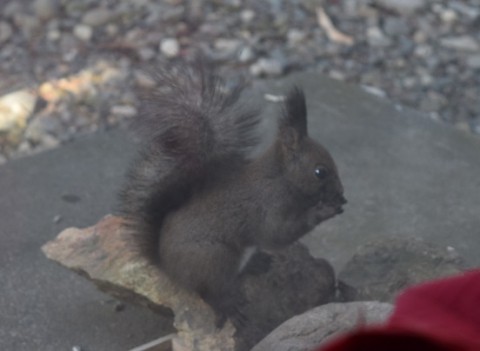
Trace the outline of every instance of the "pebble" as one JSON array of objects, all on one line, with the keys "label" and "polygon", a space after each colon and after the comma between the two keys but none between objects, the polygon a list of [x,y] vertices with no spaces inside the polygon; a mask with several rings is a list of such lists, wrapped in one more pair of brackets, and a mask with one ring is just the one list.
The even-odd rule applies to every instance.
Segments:
[{"label": "pebble", "polygon": [[472,55],[467,57],[466,63],[468,67],[475,69],[480,69],[480,54],[475,54],[477,55]]},{"label": "pebble", "polygon": [[4,21],[0,21],[0,44],[3,43],[4,43],[10,39],[13,33],[12,27],[11,27],[9,23]]},{"label": "pebble", "polygon": [[7,161],[7,159],[4,155],[0,154],[0,165],[5,164]]},{"label": "pebble", "polygon": [[409,33],[411,29],[409,28],[411,28],[407,23],[404,18],[391,17],[387,17],[384,22],[383,29],[386,34],[392,36],[404,35]]},{"label": "pebble", "polygon": [[56,0],[35,0],[32,5],[35,15],[41,20],[48,20],[56,16],[58,12],[59,8],[59,2]]},{"label": "pebble", "polygon": [[89,25],[83,24],[79,24],[74,27],[73,34],[79,39],[86,42],[89,42],[92,37],[93,33],[93,29]]},{"label": "pebble", "polygon": [[250,73],[256,77],[265,75],[268,76],[278,76],[282,74],[284,70],[284,67],[280,61],[274,59],[264,58],[260,58],[259,60],[250,66]]},{"label": "pebble", "polygon": [[250,62],[255,59],[255,54],[252,48],[248,46],[244,46],[240,51],[238,58],[240,62],[245,63]]},{"label": "pebble", "polygon": [[162,41],[160,45],[160,51],[168,58],[172,58],[177,57],[180,51],[180,46],[178,40],[174,38],[167,38]]},{"label": "pebble", "polygon": [[388,46],[392,44],[391,40],[386,36],[384,34],[379,27],[369,27],[366,34],[369,45],[375,47],[384,47]]},{"label": "pebble", "polygon": [[110,10],[104,7],[99,7],[101,8],[96,8],[86,12],[83,16],[82,19],[82,23],[89,26],[93,27],[105,25],[108,22],[114,17],[114,13]]},{"label": "pebble", "polygon": [[296,29],[290,29],[287,33],[287,40],[289,45],[294,46],[295,46],[301,43],[306,37],[306,33],[303,31]]},{"label": "pebble", "polygon": [[[472,131],[480,125],[480,113],[478,77],[480,70],[480,38],[474,30],[480,18],[480,3],[476,0],[341,0],[325,8],[338,30],[355,37],[355,45],[347,48],[329,41],[312,16],[316,5],[299,5],[305,1],[268,0],[268,4],[235,0],[229,3],[212,0],[205,0],[195,18],[202,18],[201,23],[187,23],[184,19],[186,1],[176,0],[161,1],[147,0],[96,1],[34,0],[29,1],[5,0],[0,17],[0,72],[6,73],[7,83],[0,79],[0,89],[9,88],[10,82],[21,82],[26,58],[32,61],[32,71],[42,84],[49,82],[47,77],[66,77],[68,89],[81,87],[81,93],[65,94],[58,89],[56,100],[48,100],[59,123],[58,127],[40,126],[35,130],[36,119],[47,117],[41,107],[34,116],[16,120],[9,127],[21,132],[13,145],[2,146],[3,159],[12,159],[19,144],[23,153],[31,153],[71,139],[78,133],[96,129],[100,126],[118,123],[134,115],[138,108],[138,101],[132,94],[134,87],[153,88],[156,83],[148,73],[139,73],[138,68],[146,64],[163,64],[167,58],[190,57],[200,49],[223,69],[238,74],[250,73],[254,77],[276,77],[285,74],[287,70],[316,69],[336,79],[349,81],[381,96],[385,95],[401,104],[419,109],[427,109],[429,114],[451,123],[468,122]],[[101,59],[106,66],[80,82],[68,75],[78,67],[94,66]],[[117,72],[111,79],[104,78],[104,71]],[[29,57],[28,46],[36,54]],[[464,87],[461,94],[457,93],[459,86]]]},{"label": "pebble", "polygon": [[454,10],[450,9],[445,9],[440,13],[440,17],[443,22],[449,24],[451,24],[455,22],[458,18],[457,14]]},{"label": "pebble", "polygon": [[471,52],[480,51],[480,46],[478,42],[470,36],[463,35],[465,36],[460,36],[441,38],[440,43],[443,47],[456,50],[467,51]]},{"label": "pebble", "polygon": [[156,51],[149,47],[141,47],[137,52],[142,61],[149,61],[155,57],[156,55]]},{"label": "pebble", "polygon": [[255,17],[255,13],[253,10],[249,9],[246,9],[242,11],[241,10],[240,17],[242,21],[243,22],[247,24],[251,22]]},{"label": "pebble", "polygon": [[240,47],[242,46],[242,42],[240,40],[236,39],[228,39],[220,38],[214,41],[214,48],[220,51],[225,55],[228,56],[233,55],[239,52]]},{"label": "pebble", "polygon": [[137,110],[134,106],[126,105],[116,105],[111,108],[110,112],[115,115],[125,117],[132,117],[136,115],[137,115]]},{"label": "pebble", "polygon": [[426,0],[377,0],[375,1],[384,7],[398,12],[404,14],[412,14],[426,6],[427,2]]}]

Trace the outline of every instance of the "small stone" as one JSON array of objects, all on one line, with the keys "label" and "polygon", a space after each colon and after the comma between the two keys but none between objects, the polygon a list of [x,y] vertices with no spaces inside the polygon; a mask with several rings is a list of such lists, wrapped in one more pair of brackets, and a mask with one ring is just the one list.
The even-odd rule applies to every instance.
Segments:
[{"label": "small stone", "polygon": [[105,28],[105,32],[110,36],[114,36],[118,34],[119,30],[118,26],[114,24],[108,24]]},{"label": "small stone", "polygon": [[29,39],[30,39],[37,33],[38,33],[39,22],[37,18],[33,16],[28,15],[21,13],[14,15],[14,21],[15,25],[19,27],[23,35]]},{"label": "small stone", "polygon": [[8,41],[13,33],[12,27],[6,22],[4,21],[0,21],[0,43],[4,43],[4,42]]},{"label": "small stone", "polygon": [[73,32],[76,37],[81,40],[86,42],[90,41],[91,38],[93,34],[93,30],[90,26],[83,24],[79,24],[74,27],[74,28]]},{"label": "small stone", "polygon": [[417,45],[419,46],[415,47],[414,54],[419,57],[423,57],[424,58],[429,56],[432,55],[433,51],[433,49],[431,46],[427,45]]},{"label": "small stone", "polygon": [[392,36],[396,36],[408,34],[410,31],[410,27],[407,23],[404,18],[391,17],[387,17],[384,22],[383,28],[386,34]]},{"label": "small stone", "polygon": [[332,69],[328,74],[329,77],[336,80],[344,81],[346,78],[344,73],[338,70]]},{"label": "small stone", "polygon": [[57,15],[59,8],[59,2],[56,0],[35,0],[32,5],[33,5],[33,9],[36,16],[41,20],[48,20],[55,17]]},{"label": "small stone", "polygon": [[428,36],[427,35],[424,31],[419,30],[414,33],[413,38],[414,42],[418,44],[422,44],[426,42],[428,40]]},{"label": "small stone", "polygon": [[61,33],[60,31],[56,29],[52,29],[47,32],[47,38],[48,40],[53,42],[58,41],[61,37]]},{"label": "small stone", "polygon": [[381,98],[384,98],[388,95],[381,89],[373,86],[367,85],[361,85],[361,88],[368,93]]},{"label": "small stone", "polygon": [[254,19],[256,15],[254,11],[250,9],[245,9],[240,13],[240,17],[243,22],[245,23],[249,23]]},{"label": "small stone", "polygon": [[166,57],[171,58],[178,56],[178,55],[180,51],[180,46],[178,40],[174,38],[167,38],[162,41],[160,45],[160,49],[161,51]]},{"label": "small stone", "polygon": [[106,8],[102,7],[98,8],[96,8],[89,11],[84,14],[82,18],[82,23],[89,26],[94,27],[104,25],[108,22],[114,17],[114,13],[110,10]]},{"label": "small stone", "polygon": [[53,222],[53,223],[57,224],[62,220],[62,216],[60,215],[56,215],[55,217],[54,215]]},{"label": "small stone", "polygon": [[257,62],[250,66],[250,73],[254,76],[260,76],[264,75],[271,76],[277,76],[281,75],[284,71],[284,67],[280,61],[274,59],[260,58]]},{"label": "small stone", "polygon": [[112,114],[124,117],[132,117],[136,115],[137,114],[137,110],[134,106],[126,105],[116,105],[112,107],[110,111]]},{"label": "small stone", "polygon": [[0,165],[5,164],[7,161],[7,159],[4,155],[0,154]]},{"label": "small stone", "polygon": [[23,129],[25,126],[28,118],[32,113],[37,100],[37,95],[29,90],[20,90],[0,97],[0,131],[5,132],[9,132],[18,129]]},{"label": "small stone", "polygon": [[4,6],[2,10],[2,17],[7,18],[13,17],[15,15],[21,12],[22,11],[22,7],[19,1],[14,0],[12,1],[11,1],[5,5]]},{"label": "small stone", "polygon": [[[50,115],[32,118],[25,131],[25,138],[30,141],[35,142],[41,142],[46,134],[53,133],[58,133],[61,129],[61,124],[58,118],[56,118]],[[48,140],[44,140],[48,143],[51,142]]]},{"label": "small stone", "polygon": [[243,63],[246,63],[251,61],[255,58],[255,54],[252,48],[247,46],[241,49],[239,55],[239,61]]},{"label": "small stone", "polygon": [[306,33],[303,31],[296,29],[290,29],[287,33],[287,39],[289,44],[293,46],[295,46],[299,44],[304,41],[306,37]]},{"label": "small stone", "polygon": [[391,45],[391,40],[387,37],[384,34],[379,27],[369,27],[366,34],[369,45],[375,47],[385,47]]},{"label": "small stone", "polygon": [[454,22],[458,19],[457,13],[454,10],[450,9],[446,9],[441,12],[440,13],[440,17],[443,22],[447,24],[450,24]]},{"label": "small stone", "polygon": [[480,9],[478,5],[478,1],[476,6],[470,6],[461,1],[450,0],[449,2],[448,0],[448,6],[459,13],[468,17],[472,20],[477,19],[480,15]]},{"label": "small stone", "polygon": [[229,56],[234,54],[238,52],[242,44],[243,43],[239,40],[235,39],[228,39],[220,38],[215,40],[214,46],[217,50],[221,51],[224,55]]},{"label": "small stone", "polygon": [[81,347],[79,346],[73,346],[72,349],[72,351],[83,351]]},{"label": "small stone", "polygon": [[155,57],[156,53],[152,48],[148,47],[141,47],[137,52],[142,61],[149,61]]},{"label": "small stone", "polygon": [[475,54],[477,55],[472,55],[467,57],[466,62],[467,66],[474,69],[480,69],[480,54]]},{"label": "small stone", "polygon": [[440,43],[443,47],[455,50],[463,51],[467,51],[471,52],[480,51],[480,46],[478,42],[471,36],[463,35],[464,36],[448,37],[440,39]]},{"label": "small stone", "polygon": [[374,1],[386,8],[396,11],[403,14],[412,14],[417,11],[422,9],[427,4],[427,0],[378,0]]}]

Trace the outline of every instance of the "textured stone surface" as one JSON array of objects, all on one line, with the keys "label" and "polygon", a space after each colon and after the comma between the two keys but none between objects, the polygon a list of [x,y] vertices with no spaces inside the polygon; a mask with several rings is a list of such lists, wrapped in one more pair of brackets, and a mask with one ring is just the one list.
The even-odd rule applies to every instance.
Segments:
[{"label": "textured stone surface", "polygon": [[364,300],[393,301],[398,292],[412,285],[461,272],[463,263],[454,248],[445,248],[416,239],[381,239],[366,244],[358,248],[356,253],[339,274],[339,280],[354,288],[351,294],[347,294],[347,300]]},{"label": "textured stone surface", "polygon": [[54,240],[44,245],[42,249],[47,257],[91,280],[103,291],[118,298],[143,305],[161,313],[174,312],[178,334],[174,341],[175,350],[247,350],[282,322],[315,306],[333,301],[335,291],[335,281],[333,271],[326,261],[312,258],[304,246],[294,245],[284,252],[274,255],[268,272],[247,278],[243,287],[248,302],[242,311],[247,319],[246,327],[236,333],[232,324],[228,323],[220,330],[215,327],[215,317],[209,307],[198,297],[177,287],[159,270],[137,255],[129,243],[119,217],[107,216],[94,227],[83,229],[70,228],[65,230]]},{"label": "textured stone surface", "polygon": [[371,302],[352,302],[350,303],[334,303],[321,306],[290,319],[277,328],[253,348],[252,351],[311,351],[339,333],[345,332],[361,326],[379,323],[385,320],[391,312],[393,307],[389,303]]}]

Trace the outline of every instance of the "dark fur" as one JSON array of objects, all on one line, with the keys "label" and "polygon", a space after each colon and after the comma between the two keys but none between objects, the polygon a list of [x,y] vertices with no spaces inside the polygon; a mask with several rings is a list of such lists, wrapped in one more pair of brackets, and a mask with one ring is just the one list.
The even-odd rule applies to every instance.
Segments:
[{"label": "dark fur", "polygon": [[[139,123],[146,141],[142,151],[130,170],[128,180],[122,192],[123,214],[127,220],[132,236],[142,253],[155,260],[166,273],[178,284],[199,294],[211,305],[220,317],[238,317],[238,307],[242,302],[239,285],[241,273],[238,267],[247,247],[269,250],[285,247],[298,239],[319,223],[339,213],[345,201],[335,165],[327,150],[308,137],[305,98],[301,89],[294,87],[286,98],[276,141],[263,155],[249,162],[246,157],[248,151],[256,142],[254,130],[259,121],[258,113],[238,102],[243,87],[237,86],[229,93],[225,95],[223,83],[215,74],[201,66],[194,69],[186,68],[170,72],[160,72],[157,77],[159,87],[144,100],[145,104]],[[315,168],[322,168],[322,172],[316,175]]]}]

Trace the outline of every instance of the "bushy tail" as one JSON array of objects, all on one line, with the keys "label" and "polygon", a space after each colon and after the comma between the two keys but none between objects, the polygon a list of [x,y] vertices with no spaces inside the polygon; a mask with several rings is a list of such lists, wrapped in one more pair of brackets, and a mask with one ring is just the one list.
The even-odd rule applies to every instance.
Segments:
[{"label": "bushy tail", "polygon": [[143,145],[137,158],[132,165],[127,175],[127,180],[120,194],[120,206],[121,214],[126,220],[131,238],[141,253],[151,259],[157,258],[159,236],[162,222],[166,215],[183,204],[216,167],[240,160],[244,160],[247,154],[257,143],[255,128],[259,121],[259,114],[255,109],[247,108],[238,101],[244,88],[241,83],[229,89],[213,70],[202,63],[198,63],[194,66],[177,66],[170,70],[161,70],[155,73],[156,88],[142,96],[142,106],[135,126],[143,140]]}]

